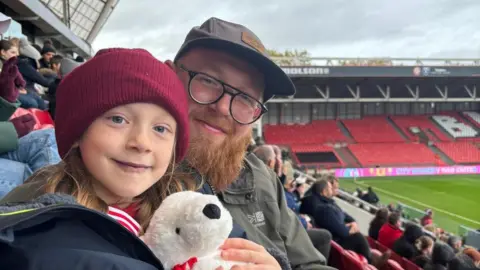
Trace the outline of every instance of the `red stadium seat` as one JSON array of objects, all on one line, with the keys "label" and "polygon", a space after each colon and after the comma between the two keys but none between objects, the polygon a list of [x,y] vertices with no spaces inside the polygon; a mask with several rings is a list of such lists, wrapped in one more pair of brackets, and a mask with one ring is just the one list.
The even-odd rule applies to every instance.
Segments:
[{"label": "red stadium seat", "polygon": [[388,260],[387,267],[383,269],[396,270],[404,270],[404,268],[397,262],[393,260]]},{"label": "red stadium seat", "polygon": [[346,269],[344,268],[343,267],[343,263],[342,259],[344,251],[344,249],[337,243],[333,241],[331,241],[331,250],[330,255],[328,261],[329,265],[338,269]]},{"label": "red stadium seat", "polygon": [[422,144],[408,143],[367,143],[363,144],[354,144],[347,146],[350,150],[364,167],[370,166],[395,165],[433,165],[444,164],[440,159],[440,162],[433,151],[432,151],[426,146]]},{"label": "red stadium seat", "polygon": [[366,265],[368,265],[369,264],[364,261],[364,258],[354,252],[349,250],[345,250],[343,258],[343,262],[344,268],[342,269],[349,269],[356,270],[354,269],[363,270]]},{"label": "red stadium seat", "polygon": [[480,149],[476,147],[474,143],[470,142],[442,142],[435,145],[444,153],[452,159],[455,163],[460,164],[465,164],[480,163]]},{"label": "red stadium seat", "polygon": [[368,242],[371,249],[376,249],[376,240],[368,236],[365,236]]},{"label": "red stadium seat", "polygon": [[264,133],[265,142],[269,144],[285,145],[302,144],[319,144],[341,142],[348,142],[348,138],[343,135],[335,120],[315,120],[310,124],[302,125],[298,124],[288,125],[283,124],[281,125],[264,125],[263,129]]},{"label": "red stadium seat", "polygon": [[397,131],[388,122],[385,116],[370,116],[362,119],[352,120],[342,120],[343,123],[347,128],[355,140],[360,143],[367,143],[390,142],[406,142]]},{"label": "red stadium seat", "polygon": [[[402,130],[405,134],[412,141],[416,141],[416,137],[410,130],[411,127],[416,127],[423,131],[431,141],[451,141],[451,139],[439,129],[429,117],[430,116],[421,115],[419,116],[389,116]],[[433,136],[430,134],[432,132]]]}]

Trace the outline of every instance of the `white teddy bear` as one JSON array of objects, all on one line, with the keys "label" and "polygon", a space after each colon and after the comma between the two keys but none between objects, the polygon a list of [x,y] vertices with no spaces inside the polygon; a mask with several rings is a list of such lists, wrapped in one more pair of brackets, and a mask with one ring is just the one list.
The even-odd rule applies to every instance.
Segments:
[{"label": "white teddy bear", "polygon": [[225,269],[229,269],[234,265],[241,265],[242,263],[225,261],[221,259],[219,248],[228,237],[232,229],[232,218],[229,212],[224,208],[219,200],[216,196],[203,194],[191,191],[185,191],[171,194],[164,200],[159,208],[154,214],[150,222],[148,229],[142,238],[162,263],[165,269],[182,270],[212,270],[221,266]]}]

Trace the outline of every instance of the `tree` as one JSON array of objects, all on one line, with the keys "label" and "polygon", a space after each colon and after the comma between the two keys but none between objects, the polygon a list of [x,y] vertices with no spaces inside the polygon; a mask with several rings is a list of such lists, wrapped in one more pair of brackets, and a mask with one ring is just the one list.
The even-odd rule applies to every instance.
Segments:
[{"label": "tree", "polygon": [[267,49],[267,51],[274,62],[280,66],[310,66],[311,64],[310,53],[306,50],[285,50],[284,52],[280,52],[276,50],[272,49]]}]

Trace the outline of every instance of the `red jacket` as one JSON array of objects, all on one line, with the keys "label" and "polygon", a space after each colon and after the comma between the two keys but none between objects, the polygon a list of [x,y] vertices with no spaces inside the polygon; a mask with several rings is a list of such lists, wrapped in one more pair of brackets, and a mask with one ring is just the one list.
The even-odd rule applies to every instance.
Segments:
[{"label": "red jacket", "polygon": [[378,238],[378,242],[379,242],[390,249],[392,248],[395,241],[402,236],[403,232],[401,229],[388,223],[385,223],[381,228],[379,232]]}]

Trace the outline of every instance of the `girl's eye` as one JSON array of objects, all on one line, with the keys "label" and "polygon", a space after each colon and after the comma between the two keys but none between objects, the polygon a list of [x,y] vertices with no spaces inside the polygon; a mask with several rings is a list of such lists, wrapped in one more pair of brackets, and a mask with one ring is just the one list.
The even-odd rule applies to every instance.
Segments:
[{"label": "girl's eye", "polygon": [[125,119],[123,117],[119,116],[112,116],[110,117],[109,117],[112,122],[116,124],[121,124],[125,122]]},{"label": "girl's eye", "polygon": [[162,134],[167,132],[168,130],[167,131],[166,127],[162,126],[157,126],[153,128],[155,129],[154,130],[159,133],[163,133]]}]

